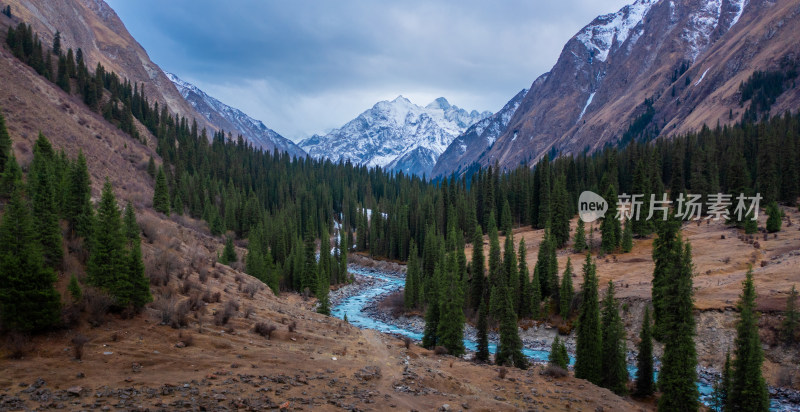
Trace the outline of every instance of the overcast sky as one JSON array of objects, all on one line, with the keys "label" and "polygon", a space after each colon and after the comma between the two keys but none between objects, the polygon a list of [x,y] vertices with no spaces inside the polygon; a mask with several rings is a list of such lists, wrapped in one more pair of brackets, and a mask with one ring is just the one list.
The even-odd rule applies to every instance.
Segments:
[{"label": "overcast sky", "polygon": [[341,126],[380,100],[390,100],[401,94],[421,106],[440,96],[465,109],[497,111],[514,95],[552,67],[567,40],[597,15],[615,12],[632,0],[518,0],[512,1],[466,0],[355,1],[257,0],[218,1],[212,0],[106,0],[116,11],[128,29],[161,68],[191,82],[218,99],[258,119],[287,138],[297,140]]}]

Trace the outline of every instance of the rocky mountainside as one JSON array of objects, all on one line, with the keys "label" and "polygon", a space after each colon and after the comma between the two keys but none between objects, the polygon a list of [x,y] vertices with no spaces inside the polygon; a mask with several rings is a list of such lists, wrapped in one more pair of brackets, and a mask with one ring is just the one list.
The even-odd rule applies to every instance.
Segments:
[{"label": "rocky mountainside", "polygon": [[[572,154],[600,149],[607,145],[622,144],[646,131],[652,136],[667,136],[700,129],[704,125],[729,124],[740,120],[750,102],[740,102],[739,85],[757,70],[780,71],[797,64],[800,48],[800,0],[637,0],[615,13],[599,16],[566,43],[558,60],[549,72],[536,80],[503,131],[489,150],[479,146],[466,151],[458,158],[442,158],[448,163],[435,166],[438,174],[446,174],[474,161],[484,166],[498,162],[503,167],[513,167],[523,162],[532,162],[549,152]],[[771,115],[800,107],[800,88],[790,86],[771,106]]]},{"label": "rocky mountainside", "polygon": [[416,105],[401,95],[391,101],[381,101],[343,126],[323,136],[315,135],[301,142],[300,146],[315,158],[326,157],[334,161],[345,160],[369,166],[378,166],[408,174],[429,175],[438,158],[456,137],[473,124],[492,115],[488,112],[467,111],[451,104],[442,96],[424,107]]},{"label": "rocky mountainside", "polygon": [[288,152],[291,156],[304,157],[306,153],[294,143],[266,126],[262,122],[251,117],[239,110],[221,102],[190,83],[180,79],[174,74],[166,72],[167,77],[173,82],[185,100],[209,122],[227,131],[240,134],[256,147],[269,151],[276,149],[281,152]]},{"label": "rocky mountainside", "polygon": [[506,129],[508,124],[528,91],[528,89],[523,89],[498,112],[472,125],[462,134],[457,137],[439,157],[431,173],[431,177],[438,177],[454,173],[458,175],[463,172],[469,165],[474,164],[483,153],[494,144],[497,139]]}]

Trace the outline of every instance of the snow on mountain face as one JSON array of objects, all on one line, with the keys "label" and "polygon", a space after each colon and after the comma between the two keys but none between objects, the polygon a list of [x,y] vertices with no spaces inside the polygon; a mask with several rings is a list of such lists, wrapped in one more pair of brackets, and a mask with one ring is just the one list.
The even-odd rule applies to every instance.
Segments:
[{"label": "snow on mountain face", "polygon": [[315,135],[301,142],[300,146],[315,158],[325,157],[334,161],[347,160],[372,167],[377,166],[410,174],[429,174],[440,154],[444,152],[453,140],[472,124],[492,115],[488,112],[467,111],[451,104],[442,96],[424,107],[415,105],[403,96],[398,96],[395,100],[378,102],[374,106],[343,126],[323,136]]},{"label": "snow on mountain face", "polygon": [[175,74],[164,72],[173,83],[181,94],[194,108],[198,112],[212,123],[224,130],[235,134],[239,133],[255,147],[267,151],[272,151],[277,148],[281,152],[288,152],[291,156],[302,157],[306,155],[302,149],[292,142],[266,126],[262,122],[251,117],[236,108],[229,106],[210,96],[194,85],[179,78]]},{"label": "snow on mountain face", "polygon": [[632,4],[626,6],[617,12],[597,17],[593,23],[587,26],[576,35],[577,39],[583,43],[588,50],[592,51],[595,58],[601,61],[606,61],[611,50],[614,45],[618,47],[623,44],[634,33],[634,42],[641,33],[637,33],[641,28],[640,23],[651,7],[658,0],[638,0]]}]

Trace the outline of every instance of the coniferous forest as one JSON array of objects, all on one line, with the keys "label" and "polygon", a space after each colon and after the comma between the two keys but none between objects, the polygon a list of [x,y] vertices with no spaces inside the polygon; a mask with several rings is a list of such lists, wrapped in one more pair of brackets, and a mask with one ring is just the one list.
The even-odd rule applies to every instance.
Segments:
[{"label": "coniferous forest", "polygon": [[[464,355],[463,330],[468,319],[477,319],[480,360],[488,361],[487,328],[496,327],[500,335],[495,364],[528,368],[517,326],[521,319],[545,319],[554,314],[576,320],[577,339],[575,375],[620,394],[628,393],[625,334],[612,284],[601,299],[594,261],[598,254],[628,252],[634,239],[655,236],[652,310],[647,312],[641,334],[639,369],[647,372],[636,376],[635,395],[648,396],[660,390],[659,410],[690,410],[698,408],[695,367],[691,244],[682,239],[678,219],[622,222],[607,218],[600,223],[601,240],[591,243],[582,221],[573,229],[569,222],[578,214],[578,195],[587,189],[605,196],[613,216],[618,194],[668,195],[729,193],[762,194],[762,207],[779,203],[795,207],[800,190],[800,113],[767,118],[750,115],[741,123],[653,141],[633,138],[624,147],[610,146],[596,152],[566,154],[510,169],[473,167],[467,174],[435,180],[363,166],[258,151],[240,136],[200,129],[194,120],[173,116],[168,107],[148,100],[144,85],[133,84],[98,65],[90,72],[80,49],[63,51],[59,41],[46,48],[28,24],[9,29],[6,44],[15,56],[68,93],[82,96],[84,103],[142,144],[136,121],[154,135],[161,166],[151,160],[148,170],[156,185],[151,207],[164,215],[184,214],[207,222],[210,233],[226,245],[219,257],[221,264],[238,260],[233,242],[247,238],[246,271],[275,291],[307,291],[319,298],[319,312],[329,314],[328,293],[330,286],[350,282],[346,263],[350,252],[408,263],[403,305],[425,313],[424,347],[444,347],[450,355]],[[0,306],[4,328],[26,332],[44,331],[60,325],[60,299],[53,285],[63,257],[60,221],[68,225],[70,238],[79,239],[85,251],[86,282],[70,282],[69,291],[76,300],[87,287],[113,297],[112,310],[133,315],[152,300],[140,248],[140,232],[132,204],[119,205],[108,181],[96,206],[90,201],[91,183],[83,155],[71,160],[40,134],[25,175],[15,158],[3,118],[0,114],[0,198],[4,207],[0,231]],[[754,324],[753,283],[749,274],[739,303],[741,315],[726,402],[735,410],[764,410],[767,401],[764,380],[758,373],[763,356]],[[546,231],[534,267],[528,267],[524,240],[514,238],[513,229],[527,225]],[[652,382],[652,338],[665,344],[659,378]],[[585,261],[558,267],[557,252],[566,248],[586,253]],[[750,84],[742,87],[763,106],[773,96]],[[560,343],[554,343],[553,365],[565,368],[568,358]],[[787,79],[756,73],[752,81],[770,84]],[[573,272],[584,278],[577,290],[572,285]],[[747,217],[732,223],[750,231]],[[464,254],[467,243],[475,245],[472,256]],[[489,241],[488,257],[483,252],[484,236]]]}]

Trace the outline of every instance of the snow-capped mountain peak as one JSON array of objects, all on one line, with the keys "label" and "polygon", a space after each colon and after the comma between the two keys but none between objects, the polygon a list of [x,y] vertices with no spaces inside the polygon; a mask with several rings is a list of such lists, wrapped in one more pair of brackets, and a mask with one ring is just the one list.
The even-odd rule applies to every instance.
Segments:
[{"label": "snow-capped mountain peak", "polygon": [[583,43],[587,49],[594,52],[594,57],[598,60],[605,62],[614,44],[618,47],[628,39],[635,30],[641,30],[640,23],[650,9],[658,0],[636,0],[633,4],[627,5],[617,12],[599,16],[591,24],[587,26],[577,35],[577,39]]},{"label": "snow-capped mountain peak", "polygon": [[293,156],[305,157],[305,152],[295,144],[268,127],[262,122],[247,115],[240,110],[225,104],[206,93],[191,83],[183,80],[171,73],[165,72],[166,76],[170,79],[184,98],[188,102],[211,123],[225,130],[242,136],[256,147],[266,151],[271,151],[277,148],[280,152],[287,152]]},{"label": "snow-capped mountain peak", "polygon": [[401,95],[391,101],[381,101],[345,125],[322,136],[315,135],[299,143],[312,157],[326,157],[335,161],[349,160],[355,163],[381,167],[413,174],[429,174],[437,159],[454,139],[471,125],[491,115],[490,112],[467,111],[449,103],[443,96],[424,107],[420,107]]}]

